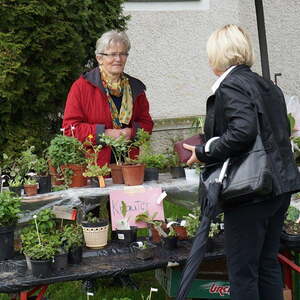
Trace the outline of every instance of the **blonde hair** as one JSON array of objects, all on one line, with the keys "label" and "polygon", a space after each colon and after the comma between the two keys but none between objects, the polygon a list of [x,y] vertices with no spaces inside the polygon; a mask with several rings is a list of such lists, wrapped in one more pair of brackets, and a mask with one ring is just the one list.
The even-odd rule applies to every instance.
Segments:
[{"label": "blonde hair", "polygon": [[254,62],[254,55],[253,50],[250,39],[246,32],[241,28],[236,25],[229,24],[213,32],[209,38],[206,46],[209,62],[212,68],[219,71],[223,72],[227,70],[230,66],[244,64],[248,65],[250,68]]},{"label": "blonde hair", "polygon": [[95,55],[97,56],[99,55],[106,50],[114,43],[122,43],[126,49],[127,53],[130,50],[131,46],[129,39],[126,33],[124,32],[120,32],[115,30],[111,30],[111,31],[106,32],[97,40],[96,45]]}]

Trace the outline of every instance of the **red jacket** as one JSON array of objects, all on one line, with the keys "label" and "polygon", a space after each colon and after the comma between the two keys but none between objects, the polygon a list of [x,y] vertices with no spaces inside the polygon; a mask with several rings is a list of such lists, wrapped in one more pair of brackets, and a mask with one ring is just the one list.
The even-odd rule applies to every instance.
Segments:
[{"label": "red jacket", "polygon": [[[73,84],[68,95],[64,114],[63,127],[67,136],[72,136],[71,126],[76,127],[73,131],[75,137],[83,142],[91,133],[94,137],[93,143],[99,143],[99,134],[104,133],[104,129],[112,129],[113,126],[110,109],[106,94],[101,81],[99,69],[96,68],[84,74],[77,80]],[[146,86],[139,80],[128,75],[133,97],[133,111],[132,118],[128,127],[132,128],[132,138],[135,134],[137,128],[142,128],[150,133],[152,132],[153,122],[149,112],[149,104],[145,94]],[[111,149],[105,146],[99,154],[98,163],[101,166],[111,161]],[[131,157],[137,156],[138,151],[132,151]]]}]

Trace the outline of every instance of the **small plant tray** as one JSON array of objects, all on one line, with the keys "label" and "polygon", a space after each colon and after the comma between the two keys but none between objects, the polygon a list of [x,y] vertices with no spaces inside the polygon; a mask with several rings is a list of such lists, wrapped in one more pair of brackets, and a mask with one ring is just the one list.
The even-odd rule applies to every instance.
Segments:
[{"label": "small plant tray", "polygon": [[153,258],[155,255],[155,251],[157,247],[156,245],[148,244],[147,248],[140,248],[137,246],[132,246],[133,251],[134,255],[137,259],[146,260]]}]

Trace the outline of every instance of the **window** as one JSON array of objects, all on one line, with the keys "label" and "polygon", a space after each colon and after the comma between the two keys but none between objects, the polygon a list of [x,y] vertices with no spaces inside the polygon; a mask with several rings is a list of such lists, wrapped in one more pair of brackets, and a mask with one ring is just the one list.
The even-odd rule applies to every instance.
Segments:
[{"label": "window", "polygon": [[126,11],[180,11],[191,10],[195,11],[200,10],[208,10],[210,5],[209,6],[210,0],[125,0],[123,6]]}]

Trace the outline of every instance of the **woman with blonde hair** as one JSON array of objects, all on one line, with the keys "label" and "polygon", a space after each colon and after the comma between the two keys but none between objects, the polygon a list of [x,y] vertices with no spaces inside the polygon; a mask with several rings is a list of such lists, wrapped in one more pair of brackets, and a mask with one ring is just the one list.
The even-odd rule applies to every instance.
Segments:
[{"label": "woman with blonde hair", "polygon": [[217,136],[221,138],[212,140],[209,149],[203,145],[183,145],[193,152],[188,164],[198,161],[208,164],[222,162],[229,158],[236,157],[249,151],[256,140],[256,136],[260,133],[272,173],[272,192],[265,195],[249,194],[240,197],[230,204],[224,203],[225,246],[230,284],[230,300],[283,300],[283,287],[280,267],[277,259],[280,243],[280,239],[285,213],[290,203],[291,194],[300,190],[300,176],[294,160],[289,139],[290,133],[290,128],[283,94],[279,87],[250,70],[254,60],[253,51],[249,37],[242,28],[235,25],[226,25],[212,34],[209,38],[207,44],[208,61],[213,72],[219,77],[212,87],[213,95],[207,99],[207,113],[205,125],[205,133],[206,141]]}]

